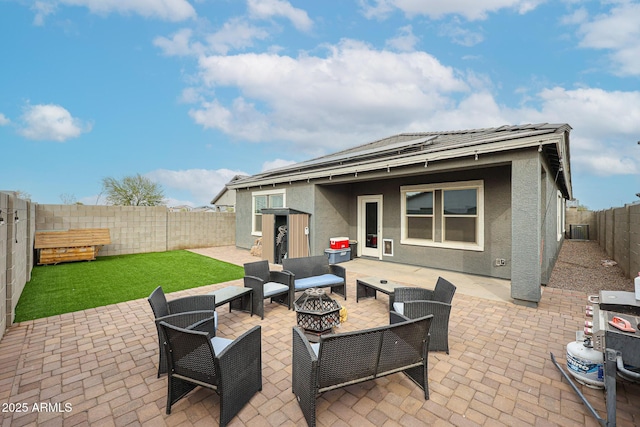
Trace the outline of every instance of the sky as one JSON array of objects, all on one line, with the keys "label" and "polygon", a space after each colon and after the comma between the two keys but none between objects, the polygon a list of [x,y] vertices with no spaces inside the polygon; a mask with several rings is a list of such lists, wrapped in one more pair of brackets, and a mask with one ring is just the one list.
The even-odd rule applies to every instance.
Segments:
[{"label": "sky", "polygon": [[0,190],[19,191],[41,204],[81,203],[106,204],[101,180],[140,174],[162,185],[168,205],[207,206],[232,177],[239,174],[250,175],[405,132],[448,131],[530,123],[567,123],[571,126],[570,149],[573,195],[580,204],[596,211],[639,201],[640,185],[640,0],[327,0],[323,1],[243,0],[0,0]]}]

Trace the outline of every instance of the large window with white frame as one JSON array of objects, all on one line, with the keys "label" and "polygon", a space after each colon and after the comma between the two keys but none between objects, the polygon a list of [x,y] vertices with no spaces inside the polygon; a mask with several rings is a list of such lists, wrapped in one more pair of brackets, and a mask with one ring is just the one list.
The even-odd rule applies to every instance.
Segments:
[{"label": "large window with white frame", "polygon": [[262,209],[269,208],[280,208],[286,206],[286,194],[285,190],[268,190],[266,191],[258,191],[252,193],[252,235],[262,236]]},{"label": "large window with white frame", "polygon": [[480,251],[484,249],[484,185],[482,180],[406,186],[401,186],[401,244],[425,246],[444,247]]}]

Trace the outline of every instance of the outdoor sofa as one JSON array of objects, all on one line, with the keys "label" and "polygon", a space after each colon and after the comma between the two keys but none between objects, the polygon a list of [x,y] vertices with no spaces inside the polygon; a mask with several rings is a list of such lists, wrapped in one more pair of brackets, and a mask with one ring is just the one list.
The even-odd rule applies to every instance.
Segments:
[{"label": "outdoor sofa", "polygon": [[294,275],[294,286],[295,292],[303,291],[310,288],[315,288],[330,287],[332,291],[342,296],[346,300],[347,296],[346,287],[346,271],[344,267],[334,264],[330,264],[326,255],[315,256],[296,258],[285,258],[282,262],[283,270]]},{"label": "outdoor sofa", "polygon": [[324,392],[404,371],[424,392],[425,401],[429,399],[428,378],[427,370],[428,360],[429,330],[433,316],[428,316],[417,319],[409,319],[397,313],[393,313],[394,324],[352,332],[324,335],[320,337],[318,343],[310,343],[300,326],[293,326],[292,389],[301,408],[308,425],[312,427],[316,426],[316,399]]}]

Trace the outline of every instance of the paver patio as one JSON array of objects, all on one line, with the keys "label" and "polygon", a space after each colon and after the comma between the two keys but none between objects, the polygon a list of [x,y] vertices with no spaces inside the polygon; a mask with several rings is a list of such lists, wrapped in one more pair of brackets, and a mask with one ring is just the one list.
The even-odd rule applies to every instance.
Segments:
[{"label": "paver patio", "polygon": [[[538,308],[521,307],[508,302],[458,292],[454,298],[450,326],[450,353],[429,353],[429,381],[431,398],[426,402],[419,389],[402,373],[322,394],[318,402],[318,425],[367,426],[477,425],[594,426],[598,425],[549,359],[551,351],[564,366],[566,344],[574,339],[576,330],[584,324],[585,293],[546,288]],[[174,406],[170,416],[165,415],[166,377],[157,378],[157,336],[150,308],[145,298],[134,301],[12,325],[0,343],[0,425],[16,427],[26,425],[59,426],[89,425],[94,426],[179,426],[218,425],[219,397],[211,391],[198,389]],[[230,424],[238,426],[257,426],[306,425],[291,389],[291,344],[295,313],[278,304],[265,304],[265,320],[237,311],[229,312],[227,306],[218,307],[220,336],[234,338],[254,325],[262,325],[263,365],[263,388]],[[347,269],[348,299],[335,298],[348,309],[348,319],[340,330],[349,331],[388,323],[387,296],[355,302],[355,279],[361,275]],[[617,421],[619,426],[640,426],[640,385],[618,380]],[[605,417],[604,391],[581,387],[598,413]],[[169,298],[207,292],[233,284],[241,286],[241,280],[169,294]],[[223,248],[228,260],[240,264],[248,259],[248,252],[231,248]]]}]

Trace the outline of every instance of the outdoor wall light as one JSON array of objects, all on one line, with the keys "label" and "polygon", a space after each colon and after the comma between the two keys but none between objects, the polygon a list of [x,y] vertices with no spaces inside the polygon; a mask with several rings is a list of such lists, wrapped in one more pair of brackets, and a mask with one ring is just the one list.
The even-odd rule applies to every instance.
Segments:
[{"label": "outdoor wall light", "polygon": [[14,223],[18,224],[17,223],[19,222],[19,218],[17,214],[17,213],[16,211],[14,219]]},{"label": "outdoor wall light", "polygon": [[541,143],[538,148],[538,152],[542,152],[543,148]]},{"label": "outdoor wall light", "polygon": [[478,153],[476,150],[475,155],[475,159],[477,162],[478,158]]}]

